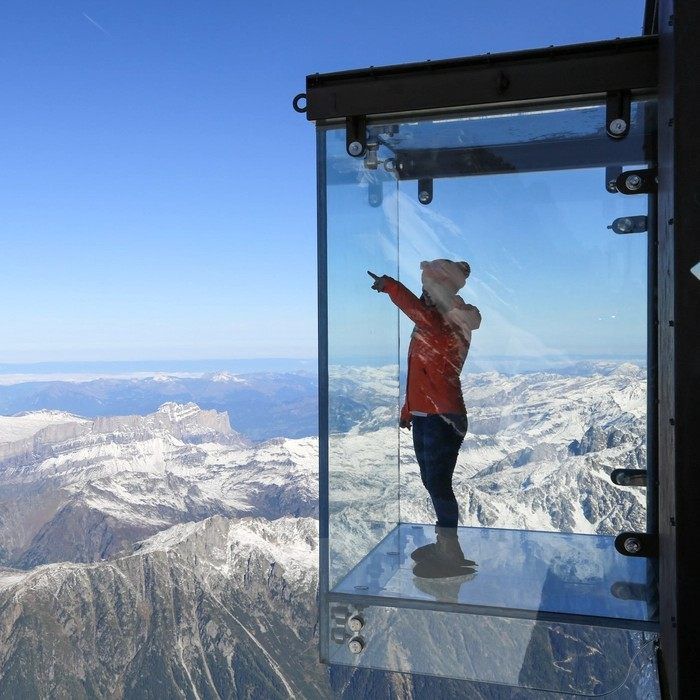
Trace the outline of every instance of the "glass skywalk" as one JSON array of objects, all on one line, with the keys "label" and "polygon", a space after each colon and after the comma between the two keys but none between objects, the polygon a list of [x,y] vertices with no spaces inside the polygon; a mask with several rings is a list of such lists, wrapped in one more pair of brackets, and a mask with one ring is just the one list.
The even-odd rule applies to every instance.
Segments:
[{"label": "glass skywalk", "polygon": [[[327,662],[496,683],[588,696],[621,693],[651,658],[658,617],[654,560],[620,554],[614,540],[621,531],[643,532],[646,527],[647,489],[612,484],[612,470],[647,468],[647,233],[615,234],[612,223],[628,216],[646,222],[648,198],[623,196],[612,186],[622,172],[654,165],[655,102],[647,99],[632,102],[629,136],[615,141],[605,131],[605,105],[582,101],[527,110],[487,110],[368,124],[365,156],[348,156],[345,127],[318,126],[322,329],[327,341],[324,415],[327,442],[321,442],[321,519],[328,519],[328,540],[322,540],[322,655]],[[458,576],[425,577],[410,555],[435,539],[435,512],[422,483],[411,431],[399,427],[409,371],[406,353],[418,323],[373,289],[366,271],[398,281],[417,298],[423,293],[422,262],[442,260],[468,261],[472,271],[459,295],[480,311],[481,326],[473,330],[461,384],[469,422],[452,481],[460,511],[458,542],[471,568]]]}]

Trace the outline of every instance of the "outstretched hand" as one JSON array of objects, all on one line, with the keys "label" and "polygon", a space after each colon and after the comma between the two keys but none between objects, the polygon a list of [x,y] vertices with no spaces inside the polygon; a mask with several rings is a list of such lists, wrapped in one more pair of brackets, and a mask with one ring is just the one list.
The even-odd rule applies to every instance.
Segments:
[{"label": "outstretched hand", "polygon": [[386,275],[379,276],[373,273],[374,272],[367,271],[367,274],[374,279],[374,283],[373,283],[371,288],[379,292],[383,292],[386,280],[388,279]]}]

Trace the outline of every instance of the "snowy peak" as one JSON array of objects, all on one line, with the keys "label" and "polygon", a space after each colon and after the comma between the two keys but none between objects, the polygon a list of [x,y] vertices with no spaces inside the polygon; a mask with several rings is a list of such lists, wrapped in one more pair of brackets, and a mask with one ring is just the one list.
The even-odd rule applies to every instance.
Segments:
[{"label": "snowy peak", "polygon": [[246,380],[244,378],[229,372],[223,371],[216,373],[203,375],[202,378],[213,382],[222,383],[247,384]]},{"label": "snowy peak", "polygon": [[24,412],[11,416],[0,416],[0,444],[14,442],[33,437],[46,428],[60,425],[82,423],[88,422],[87,420],[63,411],[41,410],[32,412]]},{"label": "snowy peak", "polygon": [[185,442],[195,443],[216,442],[246,444],[246,440],[232,430],[227,413],[201,409],[194,403],[181,404],[168,402],[161,405],[157,411],[146,416],[123,416],[96,418],[93,424],[93,433],[129,433],[142,436],[166,433]]}]

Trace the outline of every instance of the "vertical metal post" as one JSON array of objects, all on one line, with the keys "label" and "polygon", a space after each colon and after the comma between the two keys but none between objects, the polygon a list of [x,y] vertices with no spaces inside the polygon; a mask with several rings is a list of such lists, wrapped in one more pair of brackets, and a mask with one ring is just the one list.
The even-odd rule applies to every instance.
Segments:
[{"label": "vertical metal post", "polygon": [[[647,431],[647,458],[646,462],[647,476],[647,532],[658,536],[658,364],[658,259],[657,193],[648,194],[647,229]],[[645,140],[644,147],[646,162],[649,167],[657,167],[658,109],[656,102],[642,103]],[[655,557],[647,560],[647,582],[650,590],[655,593],[649,604],[656,609],[658,605],[658,580],[659,560]],[[657,613],[657,610],[650,610],[650,614]]]},{"label": "vertical metal post", "polygon": [[318,320],[318,401],[319,427],[319,593],[318,597],[319,609],[319,654],[322,662],[329,662],[329,631],[327,595],[329,584],[329,430],[328,328],[327,251],[327,183],[326,130],[317,128],[316,135],[317,171],[317,236]]},{"label": "vertical metal post", "polygon": [[697,130],[700,96],[697,72],[700,61],[700,4],[695,0],[660,0],[659,25],[660,44],[659,69],[659,203],[658,218],[659,252],[659,472],[660,611],[662,675],[666,697],[682,700],[697,695],[697,652],[700,636],[700,582],[696,574],[697,534],[700,528],[700,470],[698,466],[698,428],[700,422],[700,282],[689,271],[700,259],[700,201],[697,184],[697,165],[700,160],[700,141]]}]

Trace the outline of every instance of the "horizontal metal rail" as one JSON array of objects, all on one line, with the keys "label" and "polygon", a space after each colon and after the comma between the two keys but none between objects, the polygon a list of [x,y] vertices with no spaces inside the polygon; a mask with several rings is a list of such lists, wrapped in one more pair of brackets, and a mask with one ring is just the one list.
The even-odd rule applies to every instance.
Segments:
[{"label": "horizontal metal rail", "polygon": [[658,42],[655,35],[523,51],[331,73],[309,75],[306,79],[306,115],[308,120],[322,123],[351,116],[371,116],[455,110],[471,107],[512,103],[533,104],[554,100],[606,95],[610,91],[629,90],[636,94],[656,91]]}]

